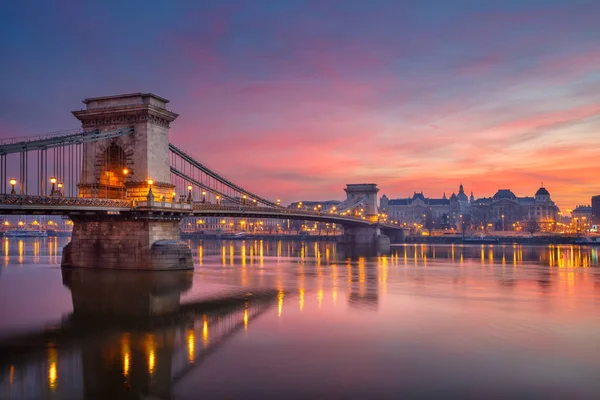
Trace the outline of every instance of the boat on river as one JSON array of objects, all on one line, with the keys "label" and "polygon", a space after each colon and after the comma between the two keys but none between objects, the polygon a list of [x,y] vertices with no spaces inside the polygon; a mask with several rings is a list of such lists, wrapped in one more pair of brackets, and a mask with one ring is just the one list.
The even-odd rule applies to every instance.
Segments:
[{"label": "boat on river", "polygon": [[583,237],[573,241],[572,244],[583,245],[585,245],[600,246],[600,237],[595,238],[587,237]]},{"label": "boat on river", "polygon": [[33,237],[48,237],[47,231],[37,230],[15,229],[12,230],[8,230],[4,235],[6,237],[26,238]]},{"label": "boat on river", "polygon": [[498,243],[498,239],[494,237],[488,237],[481,235],[483,236],[478,236],[466,237],[462,239],[463,243],[466,244],[494,244]]}]

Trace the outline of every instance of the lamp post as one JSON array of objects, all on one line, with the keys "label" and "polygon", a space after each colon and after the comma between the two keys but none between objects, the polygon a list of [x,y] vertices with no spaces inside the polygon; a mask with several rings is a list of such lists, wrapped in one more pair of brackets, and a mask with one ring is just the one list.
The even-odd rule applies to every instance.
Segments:
[{"label": "lamp post", "polygon": [[193,200],[192,197],[192,189],[193,189],[192,185],[188,185],[187,187],[188,191],[187,203],[189,203],[191,204]]},{"label": "lamp post", "polygon": [[55,192],[55,186],[57,182],[57,178],[53,176],[53,177],[50,178],[50,181],[52,185],[51,189],[50,196],[54,196]]},{"label": "lamp post", "polygon": [[501,215],[502,221],[502,231],[506,230],[504,228],[504,223],[505,215],[503,214]]},{"label": "lamp post", "polygon": [[[147,201],[150,202],[154,200],[154,196],[152,190],[152,186],[154,182],[152,179],[148,179],[147,182],[149,186],[149,188],[147,196]],[[148,205],[150,205],[149,203]]]},{"label": "lamp post", "polygon": [[176,193],[174,190],[172,193],[172,202],[175,203],[176,201]]},{"label": "lamp post", "polygon": [[62,191],[63,187],[63,183],[59,182],[57,185],[58,189],[58,196],[62,196],[63,195]]},{"label": "lamp post", "polygon": [[202,191],[202,203],[205,203],[206,201],[206,191]]},{"label": "lamp post", "polygon": [[12,188],[11,190],[11,194],[16,194],[15,187],[15,186],[17,182],[17,180],[13,178],[12,177],[9,181],[10,184]]},{"label": "lamp post", "polygon": [[280,206],[281,202],[280,198],[279,200],[278,198],[276,203],[278,207]]},{"label": "lamp post", "polygon": [[220,197],[218,194],[216,197],[216,204],[219,205],[220,203]]},{"label": "lamp post", "polygon": [[256,208],[257,204],[257,200],[255,199],[253,199],[253,204]]},{"label": "lamp post", "polygon": [[247,196],[244,194],[242,197],[242,205],[245,205]]}]

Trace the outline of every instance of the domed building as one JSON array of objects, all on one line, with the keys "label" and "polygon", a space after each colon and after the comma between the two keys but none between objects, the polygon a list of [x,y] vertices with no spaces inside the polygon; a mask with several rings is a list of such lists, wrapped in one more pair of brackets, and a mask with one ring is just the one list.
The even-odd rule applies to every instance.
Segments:
[{"label": "domed building", "polygon": [[497,230],[512,230],[517,226],[525,221],[529,221],[534,220],[538,222],[543,230],[549,230],[553,227],[558,215],[558,208],[551,199],[550,193],[542,186],[537,191],[534,197],[527,196],[523,197],[517,197],[510,189],[501,189],[496,192],[493,197],[487,198],[481,198],[471,202],[471,209],[474,223],[487,228],[491,225]]}]

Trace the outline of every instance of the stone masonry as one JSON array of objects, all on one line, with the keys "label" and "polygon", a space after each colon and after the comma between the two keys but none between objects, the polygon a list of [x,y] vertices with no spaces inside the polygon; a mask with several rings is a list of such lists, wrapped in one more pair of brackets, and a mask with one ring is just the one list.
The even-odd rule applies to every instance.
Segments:
[{"label": "stone masonry", "polygon": [[81,216],[73,218],[74,223],[72,239],[63,251],[62,267],[106,268],[119,269],[152,270],[173,270],[188,269],[193,265],[191,251],[185,242],[180,241],[178,219],[167,220],[146,218],[132,219],[117,218],[115,215],[110,218],[102,217]]},{"label": "stone masonry", "polygon": [[[72,113],[80,120],[85,131],[113,131],[118,129],[133,128],[133,133],[115,138],[84,144],[82,176],[79,186],[79,196],[95,198],[122,196],[132,201],[133,210],[117,214],[73,216],[73,230],[71,242],[64,248],[62,262],[63,267],[128,269],[126,270],[177,270],[194,268],[189,246],[180,240],[179,222],[181,217],[175,214],[164,215],[147,201],[150,187],[149,180],[153,180],[152,189],[155,203],[172,202],[174,186],[171,182],[169,154],[169,127],[178,115],[166,109],[167,100],[152,94],[135,93],[125,95],[91,98],[85,99],[86,109]],[[138,201],[146,204],[144,209],[134,208]],[[114,155],[119,156],[116,163]]]}]

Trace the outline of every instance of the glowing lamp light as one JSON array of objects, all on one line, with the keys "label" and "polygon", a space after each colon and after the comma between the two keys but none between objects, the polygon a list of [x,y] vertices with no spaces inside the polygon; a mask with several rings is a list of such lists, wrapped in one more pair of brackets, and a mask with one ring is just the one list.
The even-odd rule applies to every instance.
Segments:
[{"label": "glowing lamp light", "polygon": [[17,181],[16,179],[12,178],[9,180],[10,185],[14,185],[12,186],[16,185]]},{"label": "glowing lamp light", "polygon": [[128,175],[130,171],[129,170],[128,168],[124,168],[122,171],[123,175]]},{"label": "glowing lamp light", "polygon": [[153,185],[154,183],[155,182],[151,179],[148,179],[147,181],[148,185]]},{"label": "glowing lamp light", "polygon": [[52,184],[56,184],[57,180],[57,179],[56,177],[52,177],[51,176],[50,181]]},{"label": "glowing lamp light", "polygon": [[190,192],[191,191],[193,187],[191,186],[193,185],[188,185],[187,188]]}]

